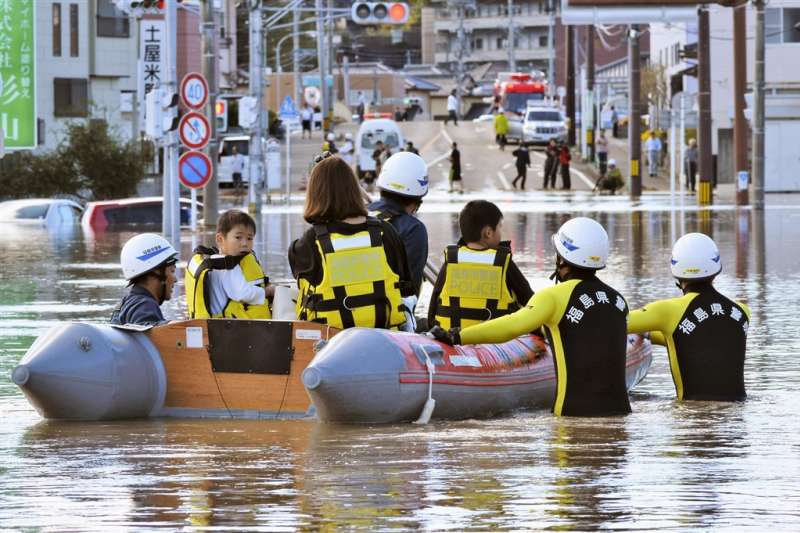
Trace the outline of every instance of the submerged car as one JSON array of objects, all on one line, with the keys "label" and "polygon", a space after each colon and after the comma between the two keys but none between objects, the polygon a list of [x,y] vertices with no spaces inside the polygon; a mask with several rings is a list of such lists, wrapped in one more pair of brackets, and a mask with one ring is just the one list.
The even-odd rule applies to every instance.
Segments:
[{"label": "submerged car", "polygon": [[[92,202],[88,203],[81,222],[83,227],[97,231],[101,231],[109,227],[136,225],[162,225],[162,197],[155,197],[133,198]],[[186,225],[190,223],[191,200],[186,198],[180,198],[180,225]],[[198,217],[203,205],[198,202]]]},{"label": "submerged car", "polygon": [[60,225],[70,225],[79,222],[83,211],[81,205],[71,200],[63,199],[21,199],[0,202],[0,222],[35,223],[51,226]]}]

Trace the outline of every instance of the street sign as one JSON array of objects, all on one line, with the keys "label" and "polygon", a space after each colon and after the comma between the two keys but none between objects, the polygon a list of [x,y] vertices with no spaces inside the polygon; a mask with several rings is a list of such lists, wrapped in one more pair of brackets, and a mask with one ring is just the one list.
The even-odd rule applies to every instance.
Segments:
[{"label": "street sign", "polygon": [[185,75],[180,85],[180,93],[182,101],[186,107],[195,110],[199,110],[207,104],[209,90],[207,82],[202,74],[191,72]]},{"label": "street sign", "polygon": [[187,147],[191,149],[200,149],[206,146],[210,139],[211,130],[208,119],[202,113],[193,112],[189,112],[181,118],[179,126],[179,134],[181,142]]},{"label": "street sign", "polygon": [[178,164],[178,173],[180,182],[189,189],[198,189],[203,187],[207,184],[211,177],[212,171],[212,165],[210,160],[206,154],[196,151],[189,151],[180,156]]},{"label": "street sign", "polygon": [[281,105],[279,109],[279,118],[282,120],[297,118],[299,115],[291,96],[286,96]]}]

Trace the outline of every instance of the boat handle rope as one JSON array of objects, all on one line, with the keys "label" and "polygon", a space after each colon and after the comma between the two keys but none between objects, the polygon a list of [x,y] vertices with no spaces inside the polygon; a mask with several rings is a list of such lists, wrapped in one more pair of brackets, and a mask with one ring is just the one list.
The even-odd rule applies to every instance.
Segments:
[{"label": "boat handle rope", "polygon": [[418,419],[412,423],[416,424],[424,425],[429,422],[434,410],[436,401],[432,397],[432,389],[435,371],[435,367],[432,362],[425,346],[419,346],[425,356],[425,362],[429,377],[428,384],[428,390],[427,399]]}]

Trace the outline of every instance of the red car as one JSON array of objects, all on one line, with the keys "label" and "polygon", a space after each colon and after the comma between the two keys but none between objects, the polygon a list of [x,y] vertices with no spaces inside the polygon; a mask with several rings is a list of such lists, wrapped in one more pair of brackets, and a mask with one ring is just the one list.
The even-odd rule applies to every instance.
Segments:
[{"label": "red car", "polygon": [[[116,226],[144,225],[157,226],[162,225],[162,197],[146,197],[92,202],[87,204],[81,222],[83,227],[97,231]],[[191,200],[186,198],[180,198],[180,225],[190,225]],[[202,203],[198,203],[198,219],[202,209]]]}]

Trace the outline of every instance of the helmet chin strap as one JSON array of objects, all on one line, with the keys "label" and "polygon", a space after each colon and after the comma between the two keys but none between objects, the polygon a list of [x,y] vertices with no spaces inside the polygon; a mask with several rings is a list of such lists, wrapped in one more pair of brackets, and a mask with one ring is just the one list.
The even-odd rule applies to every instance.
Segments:
[{"label": "helmet chin strap", "polygon": [[556,261],[555,270],[549,277],[550,281],[555,280],[555,283],[563,282],[565,281],[561,275],[560,270],[564,265],[564,260],[558,255]]},{"label": "helmet chin strap", "polygon": [[166,299],[167,283],[166,265],[163,265],[154,272],[156,276],[161,282],[160,286],[161,288],[160,294],[158,299],[159,305],[163,304]]}]

